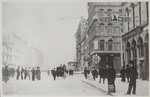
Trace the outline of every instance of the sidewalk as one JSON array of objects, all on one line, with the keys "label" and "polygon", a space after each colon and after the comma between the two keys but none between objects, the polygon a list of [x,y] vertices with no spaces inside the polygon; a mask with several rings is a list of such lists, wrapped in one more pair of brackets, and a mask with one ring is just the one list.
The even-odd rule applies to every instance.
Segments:
[{"label": "sidewalk", "polygon": [[[131,95],[128,95],[131,96],[149,96],[149,81],[142,81],[141,79],[137,79],[136,90],[136,95],[133,95],[131,91]],[[126,83],[121,82],[121,78],[116,78],[115,82],[116,88],[116,93],[109,93],[110,95],[114,96],[129,96],[127,95],[124,94],[127,92],[129,83],[125,82]],[[106,92],[108,91],[108,86],[107,81],[106,79],[104,85],[103,83],[99,83],[99,78],[98,78],[94,81],[92,78],[92,76],[89,76],[88,79],[83,79],[82,81],[95,87],[98,88],[103,91]]]}]

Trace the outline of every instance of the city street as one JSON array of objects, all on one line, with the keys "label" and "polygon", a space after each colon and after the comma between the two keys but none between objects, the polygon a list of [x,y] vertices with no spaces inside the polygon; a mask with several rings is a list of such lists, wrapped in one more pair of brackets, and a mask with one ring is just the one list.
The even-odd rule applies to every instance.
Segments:
[{"label": "city street", "polygon": [[49,76],[44,73],[43,75],[42,73],[42,79],[40,81],[36,81],[34,82],[30,80],[23,80],[19,81],[13,78],[14,79],[10,79],[10,81],[5,84],[4,82],[3,85],[3,94],[6,95],[59,95],[57,96],[61,95],[74,96],[74,95],[79,96],[84,96],[89,95],[87,96],[93,95],[91,96],[108,95],[106,93],[88,84],[83,82],[82,79],[84,79],[84,76],[80,74],[77,74],[73,76],[69,76],[64,80],[63,78],[59,78],[54,81],[53,80],[52,76]]}]

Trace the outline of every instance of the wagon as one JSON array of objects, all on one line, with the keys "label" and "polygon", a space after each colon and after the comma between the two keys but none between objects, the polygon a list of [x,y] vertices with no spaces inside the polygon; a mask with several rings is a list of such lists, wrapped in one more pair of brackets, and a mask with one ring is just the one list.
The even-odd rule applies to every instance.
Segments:
[{"label": "wagon", "polygon": [[57,77],[64,77],[64,73],[65,71],[64,67],[57,67],[56,69],[56,73]]}]

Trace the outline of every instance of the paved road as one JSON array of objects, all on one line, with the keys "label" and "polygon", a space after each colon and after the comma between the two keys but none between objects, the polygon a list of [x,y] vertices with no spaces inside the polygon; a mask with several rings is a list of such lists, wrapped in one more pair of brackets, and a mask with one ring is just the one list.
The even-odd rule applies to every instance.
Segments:
[{"label": "paved road", "polygon": [[3,83],[3,94],[5,95],[9,94],[10,95],[55,95],[60,96],[58,95],[75,96],[92,96],[107,95],[106,93],[99,90],[94,87],[83,82],[82,79],[84,78],[83,75],[79,75],[79,74],[72,76],[68,76],[65,80],[61,78],[56,79],[56,81],[53,81],[53,78],[50,76],[45,75],[47,74],[42,74],[42,80],[40,81],[35,81],[35,82],[27,80],[19,80],[19,81],[14,79],[10,79],[10,80],[7,84]]}]

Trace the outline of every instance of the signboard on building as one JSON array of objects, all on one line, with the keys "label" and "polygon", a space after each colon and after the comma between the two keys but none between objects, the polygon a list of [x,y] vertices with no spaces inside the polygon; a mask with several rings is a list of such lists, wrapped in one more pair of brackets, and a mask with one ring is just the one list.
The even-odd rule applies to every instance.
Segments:
[{"label": "signboard on building", "polygon": [[101,17],[97,20],[100,22],[131,22],[131,17],[126,16],[122,16],[112,15],[114,16],[105,17]]}]

